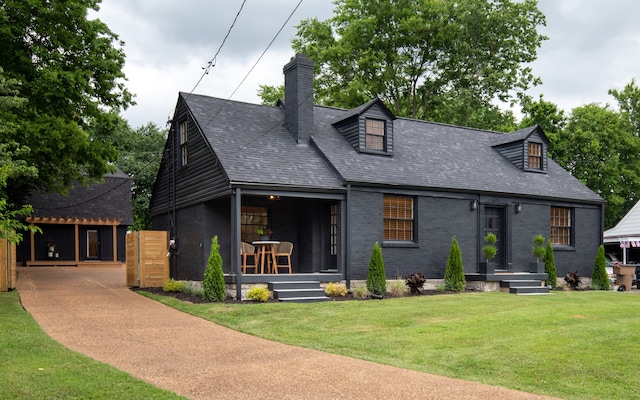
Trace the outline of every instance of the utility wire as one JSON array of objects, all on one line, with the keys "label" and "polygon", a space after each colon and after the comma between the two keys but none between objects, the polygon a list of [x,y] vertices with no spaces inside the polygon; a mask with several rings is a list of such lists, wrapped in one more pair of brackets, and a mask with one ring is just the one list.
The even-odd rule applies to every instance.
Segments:
[{"label": "utility wire", "polygon": [[271,46],[275,41],[299,7],[302,4],[303,0],[300,0],[283,24],[264,50],[245,76],[228,98],[225,101],[222,106],[209,120],[202,128],[203,130],[216,118],[233,96],[246,80],[263,57]]}]

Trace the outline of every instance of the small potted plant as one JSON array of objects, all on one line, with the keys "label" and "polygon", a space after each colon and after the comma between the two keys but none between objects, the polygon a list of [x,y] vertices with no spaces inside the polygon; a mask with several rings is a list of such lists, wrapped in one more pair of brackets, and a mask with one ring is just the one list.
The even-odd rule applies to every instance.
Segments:
[{"label": "small potted plant", "polygon": [[266,226],[261,226],[263,227],[259,227],[256,231],[256,234],[259,236],[261,241],[269,240],[272,234],[272,230]]},{"label": "small potted plant", "polygon": [[537,234],[539,235],[534,236],[533,241],[534,245],[532,248],[532,253],[536,258],[536,263],[530,262],[530,273],[544,273],[544,263],[541,265],[539,262],[540,258],[544,256],[546,251],[544,245],[545,239],[541,234]]},{"label": "small potted plant", "polygon": [[482,248],[482,255],[486,258],[486,262],[480,264],[480,273],[487,274],[491,274],[495,272],[495,263],[491,260],[496,256],[497,252],[497,248],[495,244],[497,243],[497,237],[493,232],[489,232],[484,238],[485,244]]}]

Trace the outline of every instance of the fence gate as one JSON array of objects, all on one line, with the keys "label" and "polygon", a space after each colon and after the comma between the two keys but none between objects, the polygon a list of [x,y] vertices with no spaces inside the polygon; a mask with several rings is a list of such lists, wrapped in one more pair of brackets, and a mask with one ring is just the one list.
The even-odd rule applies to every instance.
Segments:
[{"label": "fence gate", "polygon": [[6,292],[15,288],[17,276],[16,265],[16,245],[9,243],[7,239],[0,239],[0,292]]},{"label": "fence gate", "polygon": [[127,234],[126,239],[126,274],[127,286],[144,288],[149,287],[162,287],[169,278],[169,265],[167,235],[167,231],[135,231]]}]

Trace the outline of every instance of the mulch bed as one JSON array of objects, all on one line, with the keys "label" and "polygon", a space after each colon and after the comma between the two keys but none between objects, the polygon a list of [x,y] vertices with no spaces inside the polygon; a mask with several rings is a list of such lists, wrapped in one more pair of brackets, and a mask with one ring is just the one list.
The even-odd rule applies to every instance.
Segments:
[{"label": "mulch bed", "polygon": [[[135,291],[142,291],[164,296],[171,297],[184,301],[193,303],[195,304],[206,303],[202,298],[202,296],[181,292],[164,292],[163,288],[157,287],[159,288],[131,288]],[[414,296],[444,295],[447,294],[455,294],[460,292],[458,292],[431,290],[422,290],[420,294],[411,295],[411,293],[405,297]],[[331,301],[347,301],[354,300],[356,301],[377,300],[373,298],[359,299],[354,298],[351,293],[347,293],[347,295],[342,297],[332,297]],[[225,303],[234,304],[238,304],[239,302],[230,297],[225,299]],[[245,303],[254,304],[253,301],[244,300],[239,303]],[[277,302],[279,301],[271,299],[267,302]],[[393,296],[387,295],[386,298],[393,298]]]}]

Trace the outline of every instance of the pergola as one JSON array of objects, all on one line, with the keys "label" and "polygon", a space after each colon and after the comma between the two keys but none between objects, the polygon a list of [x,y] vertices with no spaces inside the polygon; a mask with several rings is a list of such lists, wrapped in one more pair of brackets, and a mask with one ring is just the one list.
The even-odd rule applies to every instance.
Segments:
[{"label": "pergola", "polygon": [[[36,260],[35,253],[35,248],[32,244],[30,251],[30,260],[26,262],[27,266],[48,265],[72,266],[95,265],[96,261],[84,261],[80,260],[79,231],[79,225],[111,226],[113,238],[113,261],[100,261],[100,265],[113,264],[122,265],[117,259],[117,226],[121,224],[123,220],[122,218],[88,218],[66,217],[27,217],[25,221],[32,225],[45,224],[74,225],[75,257],[75,261],[47,260]],[[35,234],[31,231],[31,244],[35,243]]]}]

